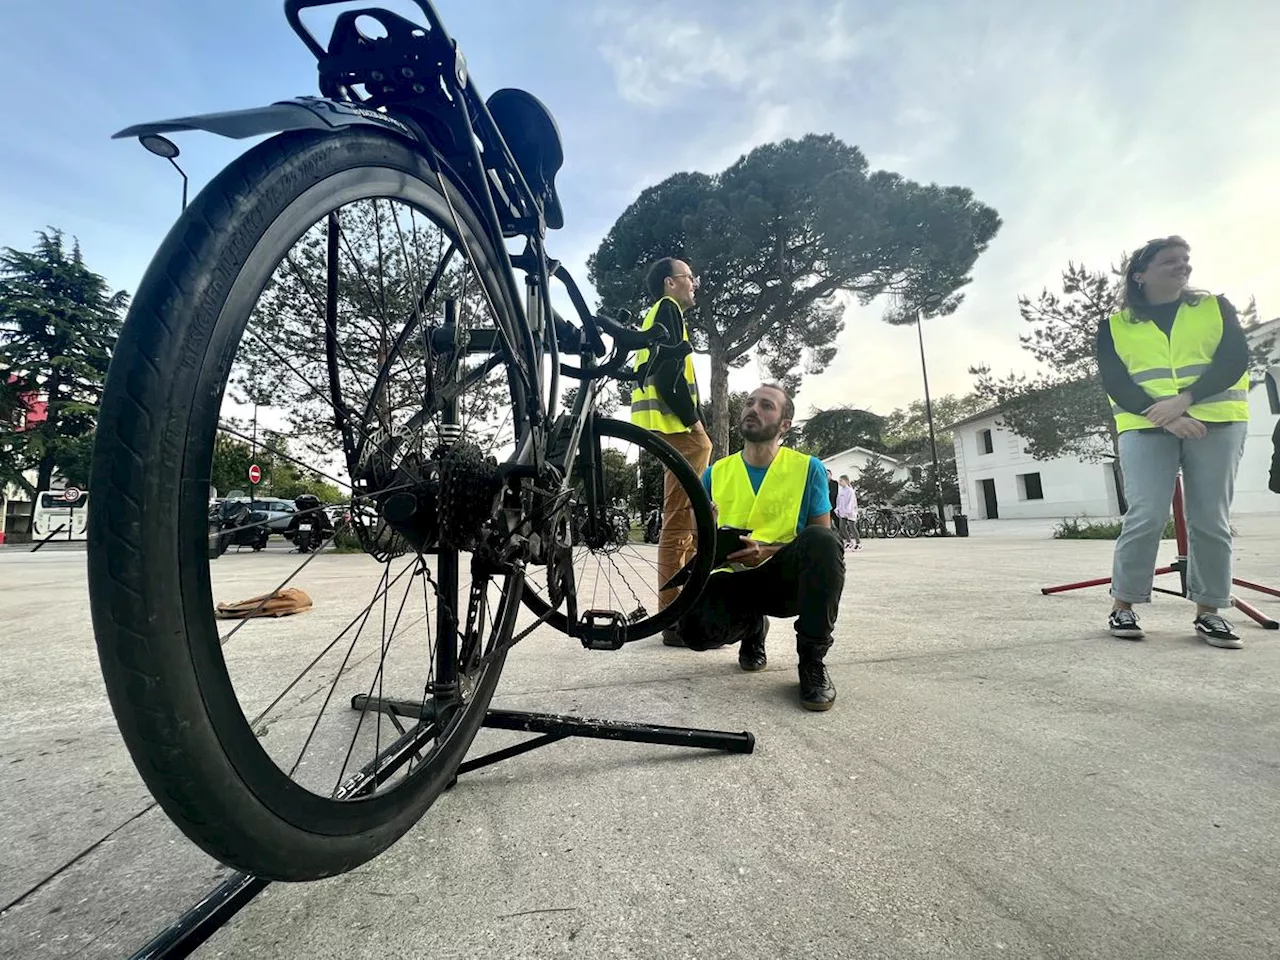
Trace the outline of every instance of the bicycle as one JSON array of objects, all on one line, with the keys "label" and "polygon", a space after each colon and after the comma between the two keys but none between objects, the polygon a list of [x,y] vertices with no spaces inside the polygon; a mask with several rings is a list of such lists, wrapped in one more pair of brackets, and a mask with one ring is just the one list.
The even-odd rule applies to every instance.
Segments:
[{"label": "bicycle", "polygon": [[[416,0],[422,23],[379,8],[341,12],[324,46],[301,20],[302,11],[344,0],[286,0],[285,19],[318,61],[320,94],[265,107],[133,126],[116,138],[198,129],[232,137],[274,134],[233,161],[201,191],[164,239],[136,292],[107,376],[93,459],[88,581],[99,657],[113,710],[131,756],[158,803],[191,840],[224,864],[268,880],[310,880],[347,871],[379,854],[406,832],[450,785],[480,727],[511,648],[544,623],[594,649],[615,649],[671,626],[694,602],[712,571],[715,522],[702,483],[674,449],[650,432],[595,415],[597,387],[606,379],[628,379],[631,352],[650,346],[653,360],[689,349],[661,327],[642,333],[618,319],[592,314],[568,272],[546,252],[546,233],[565,223],[554,180],[563,160],[559,131],[547,108],[525,91],[506,88],[482,100],[430,1]],[[247,403],[263,404],[290,438],[270,450],[276,459],[350,490],[345,505],[364,565],[341,567],[341,581],[370,592],[350,618],[312,608],[306,622],[341,632],[280,642],[270,620],[248,617],[220,636],[214,598],[237,568],[224,556],[210,581],[207,498],[216,443],[251,441],[236,419]],[[631,542],[629,513],[640,471],[624,443],[653,456],[682,484],[693,505],[697,545],[691,574],[673,604],[658,611],[654,560]],[[281,589],[311,565],[334,574],[331,540],[285,575],[282,555],[260,554]],[[574,325],[551,306],[551,279],[562,283],[579,317]],[[581,381],[572,410],[558,409],[561,377]],[[391,684],[421,691],[411,703],[382,697]],[[295,678],[279,664],[292,646],[304,665]]]},{"label": "bicycle", "polygon": [[859,516],[859,533],[860,537],[891,538],[897,537],[902,530],[902,526],[900,520],[890,507],[883,505],[868,505],[861,510]]},{"label": "bicycle", "polygon": [[899,518],[902,534],[908,538],[917,538],[923,531],[922,515],[920,510],[913,508],[907,508],[900,513]]}]

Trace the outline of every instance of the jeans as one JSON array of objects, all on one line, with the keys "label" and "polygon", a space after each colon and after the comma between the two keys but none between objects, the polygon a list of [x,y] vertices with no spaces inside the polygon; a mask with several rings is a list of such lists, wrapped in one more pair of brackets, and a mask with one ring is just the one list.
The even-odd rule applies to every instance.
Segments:
[{"label": "jeans", "polygon": [[689,649],[700,650],[736,643],[764,633],[763,616],[795,617],[796,647],[801,659],[821,659],[830,647],[845,576],[844,548],[840,538],[831,528],[810,526],[763,564],[745,571],[714,573],[700,599],[681,622],[680,633]]},{"label": "jeans", "polygon": [[858,533],[856,518],[850,518],[833,515],[834,528],[842,540],[847,543],[851,540],[856,543],[860,543],[860,537]]},{"label": "jeans", "polygon": [[1130,603],[1149,603],[1161,536],[1170,514],[1176,478],[1181,467],[1186,521],[1189,537],[1187,583],[1189,598],[1200,605],[1219,609],[1231,606],[1232,540],[1229,518],[1235,476],[1247,432],[1246,421],[1210,425],[1204,439],[1182,440],[1167,431],[1131,430],[1119,434],[1120,458],[1129,508],[1115,548],[1111,592],[1116,599]]},{"label": "jeans", "polygon": [[[683,488],[670,471],[664,471],[663,521],[658,544],[658,586],[666,582],[680,570],[693,554],[695,549],[696,529],[691,503]],[[698,422],[689,432],[674,434],[659,434],[664,440],[681,454],[701,480],[701,476],[709,464],[712,444],[702,424]],[[659,593],[659,608],[663,609],[679,596],[679,587]]]}]

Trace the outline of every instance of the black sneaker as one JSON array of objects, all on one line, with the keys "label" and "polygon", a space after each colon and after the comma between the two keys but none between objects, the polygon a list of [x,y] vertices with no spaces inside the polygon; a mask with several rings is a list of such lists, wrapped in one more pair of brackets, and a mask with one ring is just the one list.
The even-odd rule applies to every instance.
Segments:
[{"label": "black sneaker", "polygon": [[1135,613],[1130,609],[1117,609],[1112,611],[1108,619],[1108,625],[1110,633],[1114,637],[1131,640],[1143,640],[1144,632],[1138,625],[1138,619]]},{"label": "black sneaker", "polygon": [[666,628],[661,632],[662,642],[664,645],[672,647],[685,647],[686,643],[677,628]]},{"label": "black sneaker", "polygon": [[1213,646],[1226,649],[1239,649],[1243,647],[1242,639],[1233,633],[1230,623],[1223,617],[1215,613],[1206,613],[1195,618],[1194,625],[1197,634],[1207,643]]},{"label": "black sneaker", "polygon": [[767,618],[761,617],[761,627],[760,631],[742,640],[739,650],[738,661],[741,669],[748,672],[755,672],[765,669],[767,662],[765,643],[769,630],[769,622]]},{"label": "black sneaker", "polygon": [[799,665],[800,695],[801,704],[805,709],[813,711],[827,711],[833,706],[836,698],[836,689],[823,662],[815,660],[802,660]]}]

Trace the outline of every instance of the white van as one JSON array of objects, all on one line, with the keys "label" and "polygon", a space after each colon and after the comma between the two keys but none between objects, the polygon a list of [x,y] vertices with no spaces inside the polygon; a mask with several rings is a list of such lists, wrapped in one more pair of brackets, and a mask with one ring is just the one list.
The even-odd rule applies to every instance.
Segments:
[{"label": "white van", "polygon": [[[54,533],[53,540],[82,540],[87,539],[88,493],[71,487],[70,491],[44,491],[38,494],[32,514],[32,539],[40,542]],[[66,496],[71,493],[71,500]]]}]

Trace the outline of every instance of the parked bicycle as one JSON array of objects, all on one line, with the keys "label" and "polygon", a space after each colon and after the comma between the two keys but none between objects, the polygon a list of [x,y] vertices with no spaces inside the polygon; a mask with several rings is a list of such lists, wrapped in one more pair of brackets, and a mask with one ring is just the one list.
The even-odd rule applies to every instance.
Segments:
[{"label": "parked bicycle", "polygon": [[890,538],[897,537],[902,531],[901,522],[891,507],[881,504],[868,504],[860,510],[858,521],[859,538],[866,539],[871,537],[882,538]]},{"label": "parked bicycle", "polygon": [[924,535],[936,535],[938,528],[938,519],[935,513],[927,507],[915,506],[895,506],[873,505],[862,510],[858,520],[859,537],[895,538],[899,536],[914,538]]},{"label": "parked bicycle", "polygon": [[[658,435],[594,413],[602,380],[630,378],[630,353],[648,346],[653,362],[687,352],[676,331],[637,329],[590,311],[570,276],[545,250],[546,233],[564,223],[555,180],[563,155],[556,123],[538,99],[515,88],[480,97],[460,52],[428,0],[416,0],[422,23],[379,8],[341,12],[323,46],[299,16],[341,0],[287,0],[285,18],[318,61],[321,94],[259,108],[134,126],[116,136],[150,138],[178,130],[204,130],[236,138],[274,134],[235,160],[201,191],[168,234],[136,292],[108,374],[94,450],[89,568],[93,619],[107,690],[127,747],[153,795],[186,835],[221,862],[264,879],[307,880],[347,871],[377,855],[416,823],[451,781],[478,731],[512,646],[544,623],[595,649],[614,649],[672,625],[696,601],[714,562],[714,521],[701,481]],[[346,509],[366,560],[362,566],[328,567],[330,545],[298,558],[281,587],[313,561],[366,593],[341,632],[256,644],[238,638],[239,629],[280,630],[279,622],[247,617],[220,636],[209,564],[207,497],[216,437],[244,440],[229,383],[268,388],[280,422],[294,432],[287,448],[258,448],[350,490]],[[691,576],[672,605],[658,611],[656,563],[609,504],[628,501],[633,474],[605,469],[608,450],[632,465],[646,452],[677,478],[693,504],[697,548]],[[581,322],[571,324],[551,308],[551,280],[562,282]],[[558,409],[562,377],[581,381],[572,410]],[[341,596],[333,590],[324,620],[310,612],[310,627],[335,621]],[[393,685],[409,702],[382,696]]]}]

